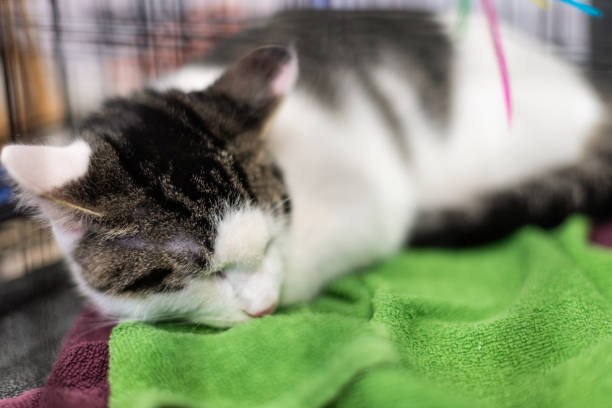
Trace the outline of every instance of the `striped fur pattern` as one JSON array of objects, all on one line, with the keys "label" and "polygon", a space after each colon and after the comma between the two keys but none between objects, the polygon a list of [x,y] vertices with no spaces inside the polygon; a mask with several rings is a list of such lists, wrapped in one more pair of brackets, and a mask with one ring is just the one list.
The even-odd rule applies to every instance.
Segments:
[{"label": "striped fur pattern", "polygon": [[21,191],[23,200],[48,220],[82,290],[109,313],[136,320],[180,318],[225,328],[272,312],[276,306],[309,300],[334,278],[392,254],[406,243],[461,245],[495,239],[526,223],[553,225],[574,211],[605,214],[612,199],[612,126],[607,125],[606,108],[583,76],[514,33],[504,32],[517,101],[513,131],[508,131],[495,63],[484,23],[474,19],[459,42],[452,35],[453,23],[427,14],[392,11],[337,12],[304,10],[282,14],[264,22],[255,20],[250,28],[226,40],[207,57],[158,82],[153,89],[110,101],[81,125],[78,140],[67,147],[10,146],[2,151],[2,161]]},{"label": "striped fur pattern", "polygon": [[[290,51],[274,47],[260,50],[245,58],[235,68],[246,72],[229,72],[206,91],[189,93],[144,91],[129,98],[109,100],[100,111],[87,119],[79,130],[81,139],[91,148],[87,173],[78,180],[30,199],[42,207],[44,215],[50,216],[55,231],[65,236],[67,230],[80,236],[67,250],[69,259],[79,269],[81,280],[88,289],[110,295],[141,297],[158,292],[182,291],[191,278],[215,274],[214,252],[219,220],[230,208],[255,207],[283,222],[288,221],[291,205],[281,173],[266,148],[261,134],[265,124],[281,97],[265,86],[254,91],[247,86],[235,87],[245,78],[256,83],[271,81],[280,67],[291,58]],[[30,192],[24,189],[26,200]]]},{"label": "striped fur pattern", "polygon": [[85,122],[81,131],[84,138],[94,149],[89,173],[82,182],[65,189],[58,196],[63,200],[74,202],[105,215],[91,220],[87,230],[96,232],[87,234],[73,252],[74,259],[81,265],[85,279],[96,289],[108,293],[148,293],[156,291],[182,289],[187,277],[198,274],[212,266],[217,219],[227,207],[249,204],[260,207],[279,217],[286,217],[290,211],[290,204],[280,171],[266,151],[260,133],[269,113],[270,106],[252,106],[212,89],[205,92],[188,94],[174,91],[163,94],[147,91],[127,99],[118,99],[107,102],[102,111]]},{"label": "striped fur pattern", "polygon": [[[162,95],[154,92],[147,92],[126,100],[108,101],[102,112],[84,125],[85,140],[95,147],[88,176],[82,183],[62,192],[60,198],[77,203],[106,215],[92,220],[90,227],[97,233],[87,235],[74,251],[75,260],[83,267],[85,278],[95,289],[109,293],[144,292],[181,289],[185,278],[209,267],[214,249],[216,220],[227,206],[236,206],[247,203],[260,206],[280,216],[288,215],[290,205],[280,171],[267,154],[258,136],[264,119],[255,117],[246,123],[236,122],[234,118],[245,118],[231,100],[222,100],[224,111],[210,108],[220,96],[212,94],[187,95],[176,92]],[[172,251],[161,251],[171,240],[192,240],[191,245],[179,245]],[[133,257],[146,260],[134,267]],[[106,254],[102,261],[92,254]]]}]

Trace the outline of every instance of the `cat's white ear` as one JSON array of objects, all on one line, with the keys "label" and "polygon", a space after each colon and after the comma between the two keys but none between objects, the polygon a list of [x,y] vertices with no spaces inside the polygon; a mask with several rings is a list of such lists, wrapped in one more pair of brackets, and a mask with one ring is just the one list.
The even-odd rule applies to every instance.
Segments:
[{"label": "cat's white ear", "polygon": [[229,68],[225,72],[213,85],[213,89],[224,93],[234,99],[248,104],[257,108],[263,108],[272,107],[295,86],[298,76],[298,60],[294,47],[272,46],[266,46],[255,49],[243,57]]},{"label": "cat's white ear", "polygon": [[65,185],[70,182],[78,179],[86,174],[89,166],[91,151],[89,145],[82,140],[78,140],[69,145],[61,147],[40,145],[8,145],[2,151],[0,159],[11,178],[25,190],[40,195]]}]

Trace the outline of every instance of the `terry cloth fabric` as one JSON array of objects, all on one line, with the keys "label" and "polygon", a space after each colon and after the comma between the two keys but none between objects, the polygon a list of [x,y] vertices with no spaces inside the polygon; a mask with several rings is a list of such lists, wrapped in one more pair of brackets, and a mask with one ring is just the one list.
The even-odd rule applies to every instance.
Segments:
[{"label": "terry cloth fabric", "polygon": [[590,232],[590,241],[598,245],[606,247],[612,247],[612,218],[611,220],[596,222],[592,228]]},{"label": "terry cloth fabric", "polygon": [[409,250],[361,274],[341,278],[311,304],[286,310],[224,331],[179,324],[121,324],[114,328],[110,339],[110,407],[153,407],[170,406],[193,407],[452,407],[610,407],[612,399],[612,252],[587,244],[587,222],[576,217],[557,230],[546,232],[528,227],[500,243],[468,250]]},{"label": "terry cloth fabric", "polygon": [[26,391],[43,386],[61,350],[65,337],[75,322],[82,305],[82,298],[76,293],[70,280],[68,272],[62,264],[55,264],[28,273],[21,277],[5,282],[0,282],[0,399],[14,397]]},{"label": "terry cloth fabric", "polygon": [[30,390],[16,397],[0,401],[0,408],[31,408],[38,407],[79,408],[83,407],[94,408],[107,406],[109,390],[107,375],[108,371],[108,340],[114,323],[109,321],[101,316],[90,307],[85,307],[69,334],[44,386]]}]

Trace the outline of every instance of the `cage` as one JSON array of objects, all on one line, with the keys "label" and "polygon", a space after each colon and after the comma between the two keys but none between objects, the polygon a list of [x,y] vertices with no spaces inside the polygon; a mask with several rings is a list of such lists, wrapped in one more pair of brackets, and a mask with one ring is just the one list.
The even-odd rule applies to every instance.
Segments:
[{"label": "cage", "polygon": [[[4,111],[0,118],[0,143],[21,142],[53,138],[60,140],[72,131],[74,124],[107,97],[126,94],[142,87],[150,80],[169,72],[194,58],[204,55],[215,41],[238,30],[246,19],[268,15],[283,9],[302,7],[335,8],[418,8],[455,14],[457,8],[457,0],[353,1],[276,1],[256,2],[224,1],[159,1],[101,2],[21,0],[1,2],[3,96],[0,107]],[[542,10],[523,0],[498,2],[498,12],[504,21],[544,41],[549,50],[589,69],[603,71],[607,70],[606,25],[555,1],[548,10]],[[10,204],[10,187],[4,183],[0,198],[2,208],[0,280],[6,280],[58,261],[60,256],[47,229],[32,221]]]},{"label": "cage", "polygon": [[[457,0],[286,0],[256,1],[134,0],[130,1],[34,0],[0,1],[0,55],[2,63],[2,82],[0,86],[0,144],[52,140],[61,141],[71,134],[80,119],[109,96],[125,95],[146,85],[148,81],[170,72],[194,58],[205,55],[215,42],[239,30],[249,18],[266,16],[283,9],[306,7],[348,9],[357,8],[417,8],[457,14]],[[594,74],[609,76],[612,65],[609,39],[612,32],[612,25],[599,19],[594,19],[559,2],[551,2],[548,10],[543,10],[526,0],[497,1],[498,14],[507,23],[543,41],[550,52],[560,55]],[[11,186],[5,182],[0,187],[0,294],[12,292],[16,281],[29,274],[31,279],[41,279],[40,274],[49,274],[49,268],[60,267],[61,255],[48,228],[38,222],[11,201]],[[48,364],[21,384],[9,388],[2,397],[16,395],[27,384],[38,381],[48,372]],[[64,332],[60,332],[44,346],[56,352]],[[605,13],[612,14],[612,5],[602,0],[591,2]],[[67,306],[62,319],[71,313]],[[74,306],[73,315],[79,310]]]}]

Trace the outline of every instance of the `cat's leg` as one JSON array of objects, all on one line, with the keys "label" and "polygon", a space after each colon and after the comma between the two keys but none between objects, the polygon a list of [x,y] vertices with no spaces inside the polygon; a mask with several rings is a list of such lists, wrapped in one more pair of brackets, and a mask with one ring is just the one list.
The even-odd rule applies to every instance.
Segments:
[{"label": "cat's leg", "polygon": [[409,241],[409,245],[458,246],[474,245],[502,238],[524,224],[533,224],[545,227],[556,226],[572,213],[582,213],[596,217],[612,214],[612,123],[600,127],[596,136],[586,148],[582,159],[577,163],[551,171],[524,181],[511,188],[487,193],[465,206],[433,211],[422,211],[416,221],[416,227]]}]

